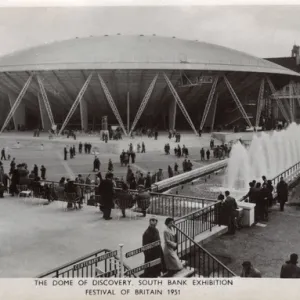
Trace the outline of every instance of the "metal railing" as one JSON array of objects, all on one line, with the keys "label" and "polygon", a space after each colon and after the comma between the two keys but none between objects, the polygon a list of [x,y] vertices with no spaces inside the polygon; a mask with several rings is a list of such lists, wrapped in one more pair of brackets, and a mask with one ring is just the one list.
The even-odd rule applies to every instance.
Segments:
[{"label": "metal railing", "polygon": [[[198,211],[207,206],[218,201],[212,199],[208,199],[188,196],[168,194],[163,194],[155,192],[149,192],[150,196],[150,205],[148,209],[147,208],[147,213],[152,214],[164,216],[169,216],[174,218],[178,218],[194,212]],[[97,193],[97,186],[93,185],[81,184],[75,183],[75,185],[79,186],[81,190],[81,197],[83,197],[83,202],[87,203],[87,201],[93,197],[96,199]],[[48,181],[44,181],[51,185],[54,190],[54,186],[58,186],[58,182]],[[138,190],[129,190],[129,193],[135,196],[138,194]],[[118,191],[122,190],[119,188],[115,188],[115,197],[118,197]],[[56,199],[59,200],[66,200],[62,199]]]},{"label": "metal railing", "polygon": [[[175,225],[187,236],[193,239],[198,235],[206,231],[212,231],[212,228],[219,225],[220,208],[221,202],[219,201],[187,215],[182,216],[175,220]],[[178,242],[183,242],[186,240],[181,240]],[[180,236],[183,237],[185,236]]]},{"label": "metal railing", "polygon": [[[68,263],[46,272],[39,275],[36,277],[39,278],[49,277],[56,278],[65,278],[88,277],[97,277],[98,270],[100,270],[104,277],[119,277],[120,273],[120,261],[117,255],[117,251],[113,251],[106,249],[101,249],[72,261]],[[124,267],[124,271],[131,270],[127,265],[123,263]]]},{"label": "metal railing", "polygon": [[181,261],[186,263],[185,267],[193,272],[192,277],[205,277],[218,278],[225,277],[223,278],[237,277],[237,275],[233,272],[220,261],[201,246],[192,238],[184,232],[175,224],[175,228],[177,240],[177,254]]},{"label": "metal railing", "polygon": [[[280,178],[283,177],[286,182],[289,186],[293,184],[294,181],[298,178],[299,178],[300,172],[300,162],[298,162],[291,167],[282,172],[271,179],[272,184],[274,188],[273,193],[273,197],[276,197],[277,195],[276,187],[279,182],[280,182]],[[240,199],[238,200],[247,202],[249,201],[249,197],[245,198],[244,197]]]}]

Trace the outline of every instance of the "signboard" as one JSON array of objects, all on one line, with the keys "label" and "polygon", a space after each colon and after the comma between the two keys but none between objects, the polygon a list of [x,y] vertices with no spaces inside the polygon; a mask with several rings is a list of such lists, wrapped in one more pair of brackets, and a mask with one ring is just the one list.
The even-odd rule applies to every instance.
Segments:
[{"label": "signboard", "polygon": [[104,277],[111,277],[117,275],[117,270],[113,270],[105,273],[97,274],[96,277],[101,277],[99,278]]},{"label": "signboard", "polygon": [[124,273],[124,275],[129,276],[127,275],[132,275],[146,269],[150,267],[152,267],[161,263],[161,258],[159,258],[157,259],[140,266],[129,270]]},{"label": "signboard", "polygon": [[95,264],[96,263],[107,259],[113,257],[117,255],[117,250],[110,252],[105,254],[98,257],[93,258],[85,261],[76,265],[73,266],[73,270],[77,270],[84,267]]},{"label": "signboard", "polygon": [[152,243],[151,243],[139,248],[126,253],[125,256],[127,258],[131,257],[132,256],[136,255],[140,253],[148,250],[158,246],[161,244],[160,240],[156,241]]}]

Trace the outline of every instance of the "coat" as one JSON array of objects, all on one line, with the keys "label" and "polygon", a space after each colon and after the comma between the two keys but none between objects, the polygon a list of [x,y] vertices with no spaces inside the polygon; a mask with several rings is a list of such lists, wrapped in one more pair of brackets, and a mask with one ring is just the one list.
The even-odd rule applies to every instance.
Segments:
[{"label": "coat", "polygon": [[[145,269],[145,271],[143,277],[154,278],[155,278],[161,275],[161,272],[164,272],[165,268],[164,263],[163,251],[161,245],[160,245],[145,251],[144,253],[145,259],[145,263],[152,261],[156,259],[161,258],[161,264]],[[143,246],[150,244],[157,241],[160,241],[160,237],[159,232],[157,228],[149,226],[147,230],[145,231],[143,235],[142,242]]]},{"label": "coat", "polygon": [[166,266],[167,271],[177,271],[182,270],[183,266],[177,255],[176,250],[177,246],[176,239],[176,235],[173,230],[169,229],[171,228],[166,227],[164,231],[164,239],[165,243],[164,250],[164,258]]},{"label": "coat", "polygon": [[289,261],[287,261],[282,267],[281,269],[280,278],[300,278],[300,268],[295,264],[293,264]]},{"label": "coat", "polygon": [[286,182],[282,181],[280,181],[277,185],[277,189],[278,201],[281,202],[287,202],[288,198],[288,186]]},{"label": "coat", "polygon": [[149,208],[150,204],[150,193],[146,191],[145,192],[141,192],[137,194],[135,199],[139,208],[141,208],[143,210],[147,210]]},{"label": "coat", "polygon": [[114,192],[114,186],[112,181],[107,179],[103,180],[102,180],[99,186],[99,193],[101,196],[101,201],[100,205],[101,205],[105,208],[110,209],[114,208],[113,198]]},{"label": "coat", "polygon": [[123,209],[132,208],[134,204],[134,200],[132,195],[127,191],[125,191],[121,190],[123,191],[118,191],[115,196],[116,198],[116,202],[120,209]]}]

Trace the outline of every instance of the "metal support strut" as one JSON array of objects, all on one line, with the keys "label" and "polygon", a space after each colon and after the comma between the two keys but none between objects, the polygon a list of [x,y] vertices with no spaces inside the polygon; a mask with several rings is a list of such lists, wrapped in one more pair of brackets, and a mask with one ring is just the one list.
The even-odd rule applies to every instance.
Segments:
[{"label": "metal support strut", "polygon": [[155,85],[159,74],[157,73],[153,80],[152,81],[147,91],[146,92],[144,97],[141,103],[139,108],[132,125],[131,129],[129,133],[130,136],[140,118],[145,109],[146,106],[151,96]]},{"label": "metal support strut", "polygon": [[300,97],[298,96],[299,94],[298,90],[297,92],[297,87],[295,83],[292,84],[292,85],[295,97],[297,101],[299,106],[300,106]]},{"label": "metal support strut", "polygon": [[214,81],[211,88],[208,98],[208,99],[206,103],[203,115],[200,126],[200,130],[204,129],[203,128],[208,115],[210,107],[211,107],[212,101],[213,101],[215,92],[219,77],[217,76]]},{"label": "metal support strut", "polygon": [[280,100],[276,95],[276,91],[274,86],[269,77],[267,77],[267,80],[270,87],[272,93],[275,98],[277,105],[281,112],[284,118],[287,122],[290,122],[288,115],[286,112],[284,107]]},{"label": "metal support strut", "polygon": [[263,102],[264,90],[265,79],[263,78],[261,82],[261,83],[258,96],[257,105],[256,119],[255,124],[256,129],[259,125],[259,123],[263,106],[264,100]]},{"label": "metal support strut", "polygon": [[215,120],[216,113],[218,100],[218,92],[215,97],[213,109],[213,114],[211,126],[211,132],[212,132],[214,128]]},{"label": "metal support strut", "polygon": [[295,105],[294,104],[295,102],[293,96],[294,93],[292,83],[289,83],[288,90],[289,88],[289,102],[290,106],[289,104],[290,112],[291,122],[294,122],[294,114],[295,110],[294,107]]},{"label": "metal support strut", "polygon": [[225,83],[235,102],[243,117],[251,129],[252,125],[249,118],[242,105],[242,104],[239,99],[230,83],[225,74],[224,79]]},{"label": "metal support strut", "polygon": [[68,123],[75,111],[85,92],[88,86],[93,75],[93,73],[91,73],[85,82],[80,91],[69,112],[58,134],[59,135],[60,135]]},{"label": "metal support strut", "polygon": [[41,93],[46,110],[49,117],[50,123],[52,128],[55,124],[51,108],[50,104],[48,100],[47,94],[41,79],[38,75],[37,78],[37,79],[40,89]]},{"label": "metal support strut", "polygon": [[198,134],[197,130],[196,130],[194,125],[188,114],[188,113],[185,108],[179,96],[171,82],[165,73],[163,73],[163,75],[166,81],[168,86],[169,86],[170,90],[178,105],[186,119],[196,135],[198,135]]},{"label": "metal support strut", "polygon": [[31,74],[29,78],[27,80],[18,96],[16,100],[11,108],[11,109],[1,129],[0,134],[1,134],[8,124],[13,116],[18,107],[26,92],[32,80],[33,76],[33,74]]},{"label": "metal support strut", "polygon": [[123,131],[123,132],[127,137],[127,133],[124,125],[117,108],[111,95],[107,87],[107,86],[104,81],[100,75],[99,73],[98,76],[101,85],[108,101],[110,106],[113,111],[114,114],[116,118],[119,123],[120,126]]},{"label": "metal support strut", "polygon": [[44,117],[42,107],[42,101],[40,95],[38,95],[38,99],[40,114],[42,126],[43,130],[45,128]]}]

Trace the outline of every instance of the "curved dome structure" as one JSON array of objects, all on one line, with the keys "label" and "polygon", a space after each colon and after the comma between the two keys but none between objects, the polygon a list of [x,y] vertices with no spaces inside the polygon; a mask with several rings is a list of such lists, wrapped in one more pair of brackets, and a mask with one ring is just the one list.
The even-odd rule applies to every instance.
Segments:
[{"label": "curved dome structure", "polygon": [[126,36],[119,35],[115,36],[108,36],[81,38],[51,43],[10,54],[0,58],[0,72],[13,71],[53,70],[96,69],[146,69],[189,70],[232,71],[255,72],[282,74],[298,76],[299,74],[263,59],[257,58],[248,54],[224,47],[212,44],[202,42],[171,38],[152,36]]},{"label": "curved dome structure", "polygon": [[[246,124],[242,116],[247,115],[253,124],[256,115],[257,101],[261,84],[266,77],[262,97],[267,98],[274,92],[267,83],[272,82],[277,91],[292,80],[299,81],[299,74],[269,61],[228,48],[202,42],[154,36],[117,36],[108,36],[79,38],[42,45],[0,57],[0,123],[4,124],[11,107],[23,88],[30,75],[34,73],[34,78],[22,98],[22,102],[14,117],[14,128],[20,123],[29,128],[34,128],[43,122],[44,128],[49,128],[51,115],[47,116],[46,108],[52,110],[53,116],[51,123],[62,124],[90,74],[93,74],[80,102],[80,109],[75,110],[68,123],[78,128],[100,128],[101,116],[108,116],[109,123],[116,125],[122,120],[131,126],[141,103],[145,95],[150,98],[144,106],[138,126],[157,126],[161,129],[168,129],[176,120],[177,128],[188,129],[193,121],[195,129],[202,125],[210,126],[215,119],[216,124],[230,126],[236,122]],[[217,99],[209,112],[205,123],[202,122],[207,100],[215,93]],[[174,98],[174,89],[185,108],[184,114],[177,108]],[[275,102],[266,101],[265,113],[270,116]],[[237,107],[237,96],[246,112],[242,114]],[[154,78],[157,78],[152,91],[148,90]],[[42,104],[45,97],[50,101],[47,107]],[[118,110],[120,117],[116,117],[116,110]],[[111,106],[111,99],[115,104]]]}]

